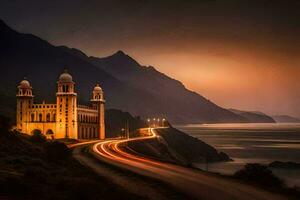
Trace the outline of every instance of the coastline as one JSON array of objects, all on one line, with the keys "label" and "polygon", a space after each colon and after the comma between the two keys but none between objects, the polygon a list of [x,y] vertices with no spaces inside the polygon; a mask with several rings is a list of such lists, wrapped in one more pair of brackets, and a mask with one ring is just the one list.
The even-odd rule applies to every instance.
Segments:
[{"label": "coastline", "polygon": [[[189,124],[184,126],[180,125],[176,125],[175,127],[191,136],[198,138],[213,146],[220,151],[223,151],[229,155],[233,160],[232,162],[226,162],[208,163],[208,171],[229,175],[230,175],[243,167],[247,163],[258,163],[266,165],[274,161],[290,161],[298,163],[300,162],[295,155],[299,155],[300,151],[300,123],[276,123],[271,124],[267,123],[253,124],[246,124]],[[276,175],[285,180],[288,186],[300,185],[300,169],[271,169]],[[205,164],[196,163],[194,164],[204,171],[207,167]]]}]

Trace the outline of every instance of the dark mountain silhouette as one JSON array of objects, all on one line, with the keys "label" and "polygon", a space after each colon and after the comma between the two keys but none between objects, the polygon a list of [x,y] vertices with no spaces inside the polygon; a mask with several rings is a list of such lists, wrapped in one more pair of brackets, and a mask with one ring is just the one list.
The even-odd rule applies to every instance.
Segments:
[{"label": "dark mountain silhouette", "polygon": [[[227,110],[220,107],[206,99],[200,95],[185,88],[183,84],[177,80],[173,79],[158,71],[153,66],[142,66],[128,55],[121,51],[119,51],[111,56],[103,58],[91,57],[83,57],[84,53],[79,53],[78,50],[65,47],[60,47],[74,55],[78,55],[85,60],[90,62],[101,69],[104,70],[115,77],[119,80],[128,84],[132,87],[138,89],[145,91],[152,96],[157,104],[158,110],[147,109],[142,115],[152,115],[167,116],[174,122],[219,122],[247,122],[247,119],[241,116],[235,115]],[[146,96],[145,98],[150,98]]]},{"label": "dark mountain silhouette", "polygon": [[247,120],[251,123],[275,123],[276,121],[271,117],[261,112],[255,111],[243,111],[235,109],[229,109],[230,111],[243,117],[247,118]]},{"label": "dark mountain silhouette", "polygon": [[96,83],[100,83],[104,90],[108,108],[114,108],[128,111],[134,115],[149,116],[165,116],[172,122],[190,122],[195,123],[208,122],[247,122],[247,119],[220,107],[194,92],[187,90],[182,83],[167,76],[159,72],[153,67],[145,67],[140,65],[129,56],[120,51],[113,55],[105,58],[88,57],[80,51],[66,47],[56,47],[41,39],[33,35],[29,34],[18,33],[7,26],[4,22],[0,21],[0,64],[1,68],[0,81],[0,112],[11,117],[14,115],[16,85],[21,81],[25,75],[30,81],[37,101],[43,100],[54,101],[56,89],[56,82],[60,73],[67,67],[75,80],[80,103],[88,103],[91,96],[92,89]]},{"label": "dark mountain silhouette", "polygon": [[[91,96],[93,87],[96,83],[100,83],[104,90],[107,101],[107,106],[125,110],[131,110],[135,109],[145,95],[152,96],[144,91],[133,88],[115,78],[106,72],[79,57],[62,50],[35,36],[28,34],[21,34],[14,31],[7,26],[2,22],[0,25],[0,33],[1,43],[0,48],[1,52],[0,57],[0,64],[1,68],[0,81],[1,85],[0,89],[1,93],[0,99],[1,107],[1,112],[7,115],[14,113],[16,85],[26,76],[30,81],[33,87],[33,91],[36,96],[36,100],[40,101],[44,99],[48,101],[54,101],[56,89],[56,82],[59,76],[62,72],[64,68],[68,68],[76,83],[78,94],[79,102],[83,103],[87,103]],[[143,104],[148,107],[152,105],[154,101],[147,100],[143,100]]]},{"label": "dark mountain silhouette", "polygon": [[278,123],[300,123],[300,119],[290,116],[286,115],[275,115],[277,116],[272,116],[273,119]]}]

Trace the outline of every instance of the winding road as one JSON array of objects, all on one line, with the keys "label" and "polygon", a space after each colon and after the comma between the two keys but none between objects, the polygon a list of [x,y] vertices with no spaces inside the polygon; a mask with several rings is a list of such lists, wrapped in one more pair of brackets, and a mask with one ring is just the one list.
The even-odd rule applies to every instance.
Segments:
[{"label": "winding road", "polygon": [[136,138],[99,141],[92,145],[92,154],[101,161],[119,168],[125,169],[140,175],[156,179],[164,182],[195,199],[214,200],[232,200],[236,199],[247,200],[279,200],[288,199],[286,197],[263,190],[259,188],[217,175],[197,170],[155,160],[127,153],[120,148],[121,145],[125,143],[137,140],[148,140],[160,136],[156,136],[155,130],[154,128],[141,130],[149,135]]}]

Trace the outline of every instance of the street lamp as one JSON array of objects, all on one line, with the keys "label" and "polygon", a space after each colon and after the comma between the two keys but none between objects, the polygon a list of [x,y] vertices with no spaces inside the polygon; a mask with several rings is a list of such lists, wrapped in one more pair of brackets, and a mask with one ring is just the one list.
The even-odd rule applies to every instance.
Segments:
[{"label": "street lamp", "polygon": [[165,123],[166,119],[164,117],[162,120],[162,126],[165,127]]},{"label": "street lamp", "polygon": [[147,119],[148,125],[148,131],[150,134],[150,119],[149,118]]},{"label": "street lamp", "polygon": [[153,118],[154,123],[153,121],[154,128],[156,125],[156,118]]},{"label": "street lamp", "polygon": [[122,128],[121,130],[123,134],[124,131],[124,137],[125,135],[125,128]]},{"label": "street lamp", "polygon": [[160,119],[158,118],[157,122],[158,120],[158,126],[160,126],[159,122],[160,124]]}]

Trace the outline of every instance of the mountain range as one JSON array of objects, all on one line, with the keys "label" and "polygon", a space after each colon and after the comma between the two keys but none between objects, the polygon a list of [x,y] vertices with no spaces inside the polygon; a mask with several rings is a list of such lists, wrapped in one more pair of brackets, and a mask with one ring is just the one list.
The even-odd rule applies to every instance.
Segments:
[{"label": "mountain range", "polygon": [[276,115],[271,117],[278,123],[300,123],[300,119],[298,118],[286,115]]},{"label": "mountain range", "polygon": [[256,111],[243,111],[235,109],[228,109],[232,112],[239,115],[244,117],[247,118],[248,122],[251,123],[276,123],[276,122],[273,118],[269,116],[264,113]]},{"label": "mountain range", "polygon": [[0,65],[1,69],[0,78],[0,112],[5,115],[14,118],[16,85],[22,80],[24,76],[31,82],[36,101],[55,101],[56,83],[59,76],[66,67],[76,83],[79,103],[88,103],[91,97],[93,87],[98,83],[103,87],[108,108],[120,109],[142,117],[164,117],[173,123],[205,123],[252,122],[247,117],[219,106],[197,93],[189,90],[180,82],[158,71],[153,66],[143,66],[120,50],[112,55],[104,58],[92,57],[88,56],[80,50],[71,48],[64,46],[55,46],[44,40],[31,34],[20,33],[12,29],[2,21],[0,19]]}]

